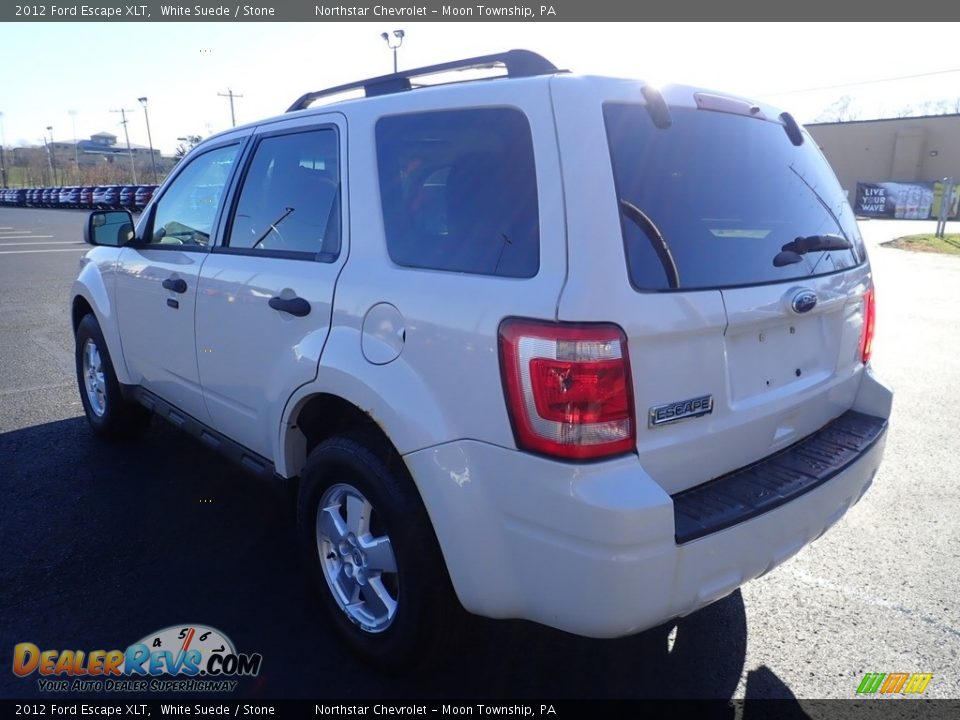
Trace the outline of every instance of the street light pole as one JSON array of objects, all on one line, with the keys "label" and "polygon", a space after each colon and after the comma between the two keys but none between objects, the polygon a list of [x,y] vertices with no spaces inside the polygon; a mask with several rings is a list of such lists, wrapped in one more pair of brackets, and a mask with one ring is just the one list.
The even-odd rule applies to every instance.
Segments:
[{"label": "street light pole", "polygon": [[54,152],[53,126],[47,126],[46,128],[50,134],[50,138],[48,148],[48,158],[52,179],[54,185],[59,185],[59,178],[58,180]]},{"label": "street light pole", "polygon": [[151,133],[147,105],[148,97],[141,97],[137,99],[142,105],[144,110],[148,135],[148,140],[151,157],[152,171],[154,184],[158,184],[158,178]]},{"label": "street light pole", "polygon": [[387,44],[388,48],[393,51],[393,71],[395,75],[398,71],[397,50],[402,45],[405,34],[404,30],[400,29],[392,31],[392,35],[385,32],[381,33],[381,37]]},{"label": "street light pole", "polygon": [[6,146],[5,139],[5,133],[3,121],[3,112],[0,112],[0,180],[2,180],[2,187],[7,189],[7,176],[4,152]]},{"label": "street light pole", "polygon": [[77,141],[76,126],[75,119],[77,114],[77,110],[69,110],[68,113],[71,117],[73,134],[73,140],[75,152],[75,171],[77,175],[79,179],[79,157]]}]

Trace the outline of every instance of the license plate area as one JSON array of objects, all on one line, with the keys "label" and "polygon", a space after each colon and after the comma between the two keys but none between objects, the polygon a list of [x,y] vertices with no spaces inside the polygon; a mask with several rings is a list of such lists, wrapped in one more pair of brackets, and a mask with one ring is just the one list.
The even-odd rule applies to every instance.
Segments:
[{"label": "license plate area", "polygon": [[836,312],[806,317],[789,318],[784,322],[736,329],[728,332],[726,339],[727,363],[732,403],[767,393],[777,392],[794,385],[805,385],[828,376],[835,369],[840,341],[839,333],[833,328]]}]

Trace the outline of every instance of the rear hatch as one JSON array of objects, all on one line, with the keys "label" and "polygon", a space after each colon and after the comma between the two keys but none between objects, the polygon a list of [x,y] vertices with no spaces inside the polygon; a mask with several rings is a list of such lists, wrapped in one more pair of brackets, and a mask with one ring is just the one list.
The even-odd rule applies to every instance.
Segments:
[{"label": "rear hatch", "polygon": [[862,371],[860,347],[870,275],[861,237],[842,189],[812,138],[774,109],[689,88],[672,87],[659,94],[634,81],[563,77],[554,79],[554,104],[564,171],[568,227],[569,277],[558,306],[558,320],[616,322],[627,336],[636,418],[636,447],[645,471],[671,495],[752,463],[810,435],[852,406]]}]

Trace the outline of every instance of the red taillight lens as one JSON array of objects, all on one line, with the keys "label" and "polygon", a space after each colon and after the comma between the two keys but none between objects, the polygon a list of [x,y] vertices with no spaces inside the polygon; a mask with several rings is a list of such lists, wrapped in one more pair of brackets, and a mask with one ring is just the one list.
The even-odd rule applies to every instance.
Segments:
[{"label": "red taillight lens", "polygon": [[619,327],[611,325],[575,325],[512,319],[503,322],[500,329],[500,356],[506,399],[518,446],[523,449],[566,458],[592,459],[631,451],[635,444],[635,426],[626,338]]},{"label": "red taillight lens", "polygon": [[595,423],[630,419],[627,404],[626,374],[622,360],[610,360],[590,362],[559,361],[537,358],[530,361],[531,384],[534,390],[534,398],[537,412],[543,419],[564,423]]},{"label": "red taillight lens", "polygon": [[860,358],[865,365],[869,361],[872,353],[872,347],[875,329],[876,312],[875,305],[875,292],[872,286],[865,293],[863,297],[864,309],[864,321],[860,345]]}]

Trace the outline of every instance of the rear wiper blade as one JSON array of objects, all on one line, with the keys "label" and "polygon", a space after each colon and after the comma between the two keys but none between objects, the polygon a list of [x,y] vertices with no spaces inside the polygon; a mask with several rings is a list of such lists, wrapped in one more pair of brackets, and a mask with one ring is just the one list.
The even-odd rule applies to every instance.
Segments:
[{"label": "rear wiper blade", "polygon": [[624,199],[620,199],[619,203],[625,214],[636,224],[641,228],[655,251],[666,274],[669,287],[673,289],[679,288],[680,282],[679,274],[674,257],[662,234],[654,222],[634,204]]},{"label": "rear wiper blade", "polygon": [[774,266],[779,267],[801,262],[804,254],[816,251],[847,250],[853,247],[849,240],[839,235],[827,234],[798,237],[794,240],[783,245],[780,252],[773,259]]},{"label": "rear wiper blade", "polygon": [[813,235],[802,237],[798,237],[793,241],[782,246],[782,251],[791,251],[803,254],[813,251],[828,250],[838,250],[851,249],[852,245],[849,240],[841,236],[832,234],[824,234],[822,235]]}]

